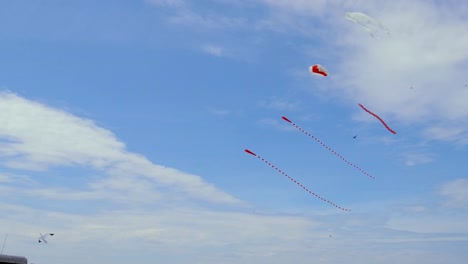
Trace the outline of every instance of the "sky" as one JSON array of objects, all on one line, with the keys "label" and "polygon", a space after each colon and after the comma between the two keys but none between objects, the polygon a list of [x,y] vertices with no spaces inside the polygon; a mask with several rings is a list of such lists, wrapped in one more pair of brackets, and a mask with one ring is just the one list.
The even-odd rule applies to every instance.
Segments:
[{"label": "sky", "polygon": [[[31,264],[116,263],[224,263],[228,264],[339,263],[385,264],[390,263],[464,263],[468,256],[468,75],[468,3],[463,0],[434,1],[324,0],[146,0],[14,1],[0,0],[0,238],[7,238],[2,254],[26,256]],[[345,12],[362,12],[374,18],[391,32],[375,39],[361,26],[345,18]],[[243,151],[249,149],[321,197],[351,211],[343,211],[315,197],[254,156]],[[375,178],[370,179],[280,117],[284,116]],[[360,103],[383,118],[396,134],[390,133],[377,119],[360,109]],[[326,77],[308,73],[308,67],[315,64],[323,65],[330,74]],[[47,244],[37,242],[40,233],[54,233]]]}]

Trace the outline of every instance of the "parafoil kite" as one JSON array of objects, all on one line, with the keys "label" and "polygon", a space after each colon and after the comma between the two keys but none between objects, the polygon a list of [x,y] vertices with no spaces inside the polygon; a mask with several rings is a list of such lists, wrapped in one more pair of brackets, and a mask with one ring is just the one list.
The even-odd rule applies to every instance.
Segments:
[{"label": "parafoil kite", "polygon": [[379,39],[381,38],[382,31],[383,31],[389,36],[391,35],[390,34],[389,30],[376,20],[365,14],[360,12],[347,12],[345,15],[346,19],[347,19],[356,23],[362,26],[366,30],[368,31],[371,36],[371,37]]},{"label": "parafoil kite", "polygon": [[328,72],[324,67],[319,64],[314,64],[316,65],[313,65],[309,67],[309,71],[310,73],[319,74],[324,76],[328,76]]}]

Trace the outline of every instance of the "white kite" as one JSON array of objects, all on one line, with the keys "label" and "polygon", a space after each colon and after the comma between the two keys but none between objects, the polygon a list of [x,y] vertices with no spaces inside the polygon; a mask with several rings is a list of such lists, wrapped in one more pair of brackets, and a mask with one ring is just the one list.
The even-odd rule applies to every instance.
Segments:
[{"label": "white kite", "polygon": [[379,39],[382,38],[378,35],[379,31],[384,31],[390,37],[390,33],[388,29],[379,22],[378,21],[363,13],[359,12],[347,12],[345,15],[346,19],[347,19],[356,23],[362,26],[367,31],[368,31],[371,36],[371,37]]},{"label": "white kite", "polygon": [[40,232],[40,237],[38,239],[38,243],[45,242],[43,243],[48,243],[46,239],[47,236],[52,236],[55,234],[51,233],[49,233],[42,235]]}]

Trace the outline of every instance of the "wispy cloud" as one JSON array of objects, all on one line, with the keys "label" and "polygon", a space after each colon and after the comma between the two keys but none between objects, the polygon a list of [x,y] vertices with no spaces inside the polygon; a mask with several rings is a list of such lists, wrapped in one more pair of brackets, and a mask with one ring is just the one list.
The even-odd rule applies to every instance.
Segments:
[{"label": "wispy cloud", "polygon": [[405,153],[403,154],[405,158],[405,164],[408,166],[413,166],[421,164],[429,163],[433,161],[435,159],[434,158],[433,154],[429,153],[419,152],[412,152],[410,153]]},{"label": "wispy cloud", "polygon": [[297,110],[299,107],[298,103],[294,103],[282,98],[274,97],[267,99],[259,102],[259,106],[264,108],[285,111]]},{"label": "wispy cloud", "polygon": [[247,25],[246,21],[243,17],[226,16],[220,15],[212,10],[205,12],[196,9],[192,2],[180,0],[147,0],[148,3],[159,6],[165,6],[175,10],[175,14],[170,16],[168,19],[169,22],[180,25],[189,26],[193,29],[198,30],[234,29],[242,26],[242,27]]},{"label": "wispy cloud", "polygon": [[446,198],[445,205],[452,207],[463,208],[468,208],[468,179],[457,179],[446,183],[442,186],[440,190],[440,194]]},{"label": "wispy cloud", "polygon": [[[159,165],[153,163],[141,155],[129,152],[125,148],[125,144],[118,140],[112,132],[96,125],[93,121],[77,117],[69,113],[46,106],[20,97],[12,93],[2,92],[0,96],[0,119],[3,124],[0,128],[0,137],[8,140],[0,144],[0,154],[3,158],[0,161],[6,166],[13,169],[34,170],[44,170],[59,166],[84,166],[103,171],[108,178],[100,185],[94,185],[95,189],[104,186],[109,189],[121,191],[136,190],[142,193],[152,193],[168,188],[180,191],[191,197],[214,203],[241,204],[239,200],[207,183],[200,177]],[[43,192],[43,194],[54,195],[50,192]]]},{"label": "wispy cloud", "polygon": [[439,126],[435,126],[427,128],[424,132],[424,135],[428,138],[438,140],[449,141],[453,141],[457,142],[461,144],[468,144],[468,131],[462,126],[464,125],[454,125],[452,126],[445,127]]},{"label": "wispy cloud", "polygon": [[[443,217],[435,218],[427,225],[418,225],[418,219],[396,217],[390,224],[395,230],[413,228],[417,230],[402,232],[387,228],[368,227],[371,217],[361,214],[355,215],[351,221],[339,214],[325,214],[318,212],[309,216],[295,216],[263,214],[248,212],[213,211],[204,209],[181,207],[169,207],[152,211],[135,209],[115,210],[107,210],[90,214],[76,214],[53,211],[46,213],[37,209],[3,203],[0,203],[5,217],[0,221],[3,226],[15,231],[15,245],[24,248],[30,248],[30,241],[34,241],[37,228],[52,230],[57,234],[51,246],[56,250],[55,258],[60,259],[75,256],[73,264],[87,260],[109,259],[109,249],[125,252],[130,255],[151,252],[156,255],[166,254],[187,256],[201,261],[208,254],[212,264],[222,259],[226,263],[237,263],[241,260],[263,263],[283,263],[288,259],[302,260],[312,258],[323,258],[333,263],[341,263],[346,260],[344,256],[337,258],[336,249],[339,248],[342,254],[356,256],[360,263],[373,263],[381,256],[387,258],[393,256],[406,261],[406,256],[395,256],[399,251],[390,250],[394,245],[403,243],[417,245],[429,242],[440,242],[467,241],[468,237],[461,232],[456,236],[449,233],[467,225],[462,222],[443,222]],[[31,248],[28,256],[42,256],[42,248]],[[421,256],[413,256],[412,261],[425,259],[429,251],[421,251]],[[88,256],[76,256],[76,248],[88,251]],[[449,253],[437,252],[445,257]],[[339,228],[329,229],[339,223]],[[129,243],[139,247],[128,247]],[[435,228],[433,232],[429,231],[431,226]],[[185,263],[177,259],[175,263]],[[447,232],[443,234],[436,234],[440,231]],[[408,247],[409,253],[414,250]],[[393,263],[383,261],[379,263]]]},{"label": "wispy cloud", "polygon": [[228,55],[223,47],[217,45],[207,44],[202,46],[202,50],[206,53],[207,53],[211,55],[219,57],[226,56]]}]

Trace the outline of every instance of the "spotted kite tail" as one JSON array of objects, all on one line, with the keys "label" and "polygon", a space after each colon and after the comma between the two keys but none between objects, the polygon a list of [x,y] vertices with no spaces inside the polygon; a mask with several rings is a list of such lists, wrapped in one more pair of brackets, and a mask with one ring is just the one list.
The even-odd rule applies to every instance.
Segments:
[{"label": "spotted kite tail", "polygon": [[318,195],[311,191],[299,182],[269,162],[260,156],[251,151],[247,149],[245,149],[245,152],[254,156],[258,158],[280,173],[298,185],[307,192],[312,195],[322,200],[323,201],[328,203],[335,207],[344,211],[352,211],[349,209],[347,209],[337,205],[334,203]]},{"label": "spotted kite tail", "polygon": [[373,179],[375,179],[375,177],[362,169],[358,166],[352,163],[347,160],[341,155],[331,148],[329,147],[320,140],[300,127],[294,123],[289,119],[287,117],[283,116],[282,119],[289,123],[290,123],[299,130],[319,143],[324,147],[340,158],[342,160],[348,164],[349,165],[359,170],[360,172]]}]

